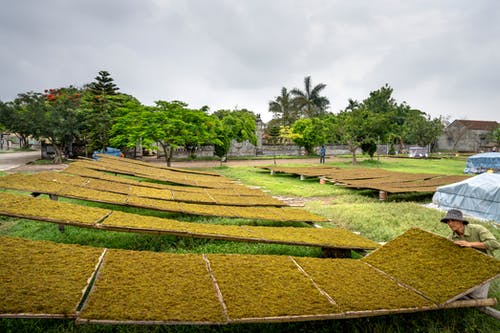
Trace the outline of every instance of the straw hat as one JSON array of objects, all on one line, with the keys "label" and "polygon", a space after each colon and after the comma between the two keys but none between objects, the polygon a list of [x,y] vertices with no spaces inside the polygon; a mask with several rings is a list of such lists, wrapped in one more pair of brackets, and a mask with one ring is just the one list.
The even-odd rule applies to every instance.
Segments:
[{"label": "straw hat", "polygon": [[446,223],[450,220],[459,221],[460,221],[465,224],[468,224],[469,222],[463,218],[463,215],[461,211],[456,209],[452,209],[448,211],[445,217],[441,219],[441,222]]}]

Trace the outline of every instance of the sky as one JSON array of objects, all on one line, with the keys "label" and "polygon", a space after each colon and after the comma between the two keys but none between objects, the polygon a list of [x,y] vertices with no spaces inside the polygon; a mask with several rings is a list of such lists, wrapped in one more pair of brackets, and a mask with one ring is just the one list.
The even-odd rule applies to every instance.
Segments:
[{"label": "sky", "polygon": [[386,84],[393,88],[393,96],[397,103],[405,103],[434,117],[442,116],[450,121],[457,119],[500,121],[500,1],[492,0],[260,0],[1,0],[0,18],[0,101],[11,101],[20,93],[74,85],[80,87],[93,81],[101,70],[107,70],[122,93],[130,94],[146,105],[153,105],[156,100],[182,100],[194,109],[207,105],[211,110],[245,108],[259,114],[266,123],[273,117],[268,111],[269,102],[280,95],[282,87],[304,89],[304,77],[310,76],[313,85],[321,83],[327,85],[322,94],[331,101],[329,111],[337,113],[348,105],[348,99],[361,101]]}]

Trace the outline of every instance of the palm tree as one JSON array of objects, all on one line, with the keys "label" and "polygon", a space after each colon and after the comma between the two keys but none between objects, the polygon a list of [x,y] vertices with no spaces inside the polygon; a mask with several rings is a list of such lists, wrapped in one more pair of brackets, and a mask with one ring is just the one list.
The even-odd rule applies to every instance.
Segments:
[{"label": "palm tree", "polygon": [[274,100],[269,102],[269,111],[274,114],[274,118],[281,119],[281,126],[291,126],[298,118],[297,110],[291,98],[290,94],[285,87],[282,86],[281,95],[276,97]]},{"label": "palm tree", "polygon": [[320,95],[321,91],[327,86],[325,84],[321,83],[313,87],[312,88],[311,80],[310,76],[306,76],[304,80],[305,90],[303,91],[297,88],[294,89],[290,92],[293,97],[293,101],[296,106],[300,111],[304,117],[308,118],[325,116],[328,106],[329,108],[330,101],[325,97]]}]

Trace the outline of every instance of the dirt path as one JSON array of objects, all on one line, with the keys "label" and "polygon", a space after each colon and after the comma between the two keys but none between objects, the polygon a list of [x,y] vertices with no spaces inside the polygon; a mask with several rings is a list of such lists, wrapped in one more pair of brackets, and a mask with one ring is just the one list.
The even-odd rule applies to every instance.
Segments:
[{"label": "dirt path", "polygon": [[[220,161],[200,161],[194,160],[192,161],[173,161],[171,167],[186,168],[201,168],[218,167],[222,165]],[[265,159],[261,160],[228,160],[227,162],[223,162],[222,166],[248,166],[269,165],[273,165],[274,161],[271,159]],[[308,158],[306,159],[276,159],[276,165],[281,165],[293,163],[296,164],[319,164],[319,158]],[[159,159],[155,157],[145,157],[144,161],[155,163],[165,166],[167,165],[164,159]]]},{"label": "dirt path", "polygon": [[[28,162],[37,159],[32,157],[31,160],[22,161],[18,163],[23,165],[13,165],[13,167],[8,169],[8,173],[17,172],[31,172],[54,171],[59,171],[64,169],[69,165],[65,164],[47,164],[39,165]],[[214,161],[195,160],[191,161],[173,161],[171,167],[178,168],[209,168],[222,166],[221,165],[220,161]],[[222,163],[223,166],[248,166],[269,165],[273,165],[274,161],[271,159],[265,159],[263,160],[232,160]],[[281,165],[293,163],[296,164],[308,164],[312,165],[320,163],[318,158],[312,158],[308,159],[276,159],[276,165]],[[159,159],[155,157],[144,157],[143,161],[167,167],[167,163],[163,159]]]}]

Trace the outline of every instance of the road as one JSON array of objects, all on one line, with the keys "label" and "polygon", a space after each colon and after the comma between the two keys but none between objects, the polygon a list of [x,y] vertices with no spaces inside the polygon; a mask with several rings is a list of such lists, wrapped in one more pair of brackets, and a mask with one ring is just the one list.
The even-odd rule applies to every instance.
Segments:
[{"label": "road", "polygon": [[5,171],[22,166],[30,162],[37,160],[41,158],[41,151],[12,152],[8,152],[4,150],[0,154],[0,171]]}]

